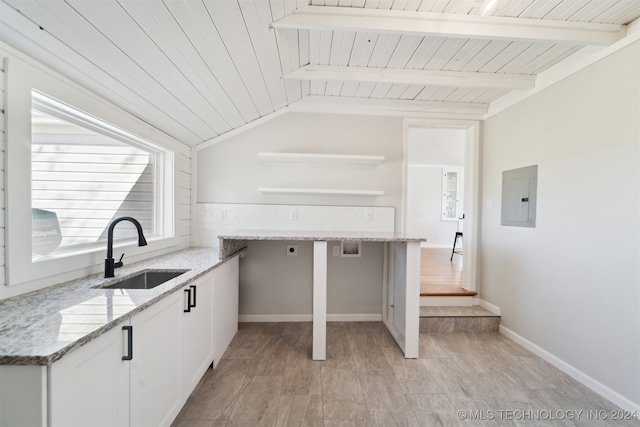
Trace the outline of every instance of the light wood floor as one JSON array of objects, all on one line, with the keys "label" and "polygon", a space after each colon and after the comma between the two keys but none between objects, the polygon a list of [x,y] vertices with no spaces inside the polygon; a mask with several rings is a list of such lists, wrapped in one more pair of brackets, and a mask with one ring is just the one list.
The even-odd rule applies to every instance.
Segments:
[{"label": "light wood floor", "polygon": [[[617,407],[499,333],[420,334],[420,359],[405,359],[381,322],[329,322],[327,326],[327,361],[311,361],[311,323],[243,323],[231,345],[214,371],[210,369],[174,424],[179,427],[228,426],[254,427],[259,426],[439,426],[594,425],[639,426],[637,421],[615,422],[587,419],[587,411],[609,413]],[[522,417],[550,414],[573,414],[574,420],[554,421],[522,421]],[[477,417],[494,418],[490,421],[477,421]],[[576,417],[578,410],[585,410],[580,419]]]},{"label": "light wood floor", "polygon": [[475,293],[462,288],[462,274],[463,256],[455,253],[451,261],[451,249],[435,248],[421,248],[421,281],[420,286],[421,296],[446,295],[475,295]]}]

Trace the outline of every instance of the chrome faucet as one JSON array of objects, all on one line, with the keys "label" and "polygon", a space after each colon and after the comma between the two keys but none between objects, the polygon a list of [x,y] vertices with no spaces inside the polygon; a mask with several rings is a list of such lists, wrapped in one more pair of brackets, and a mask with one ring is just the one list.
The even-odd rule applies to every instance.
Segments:
[{"label": "chrome faucet", "polygon": [[138,235],[138,246],[146,246],[147,244],[145,237],[144,238],[142,227],[138,221],[131,217],[126,216],[117,218],[110,223],[108,231],[107,254],[105,260],[105,273],[104,277],[107,278],[114,277],[114,270],[123,266],[122,260],[124,256],[124,252],[121,256],[119,261],[115,263],[113,256],[113,232],[116,225],[120,222],[124,220],[132,222],[136,226]]}]

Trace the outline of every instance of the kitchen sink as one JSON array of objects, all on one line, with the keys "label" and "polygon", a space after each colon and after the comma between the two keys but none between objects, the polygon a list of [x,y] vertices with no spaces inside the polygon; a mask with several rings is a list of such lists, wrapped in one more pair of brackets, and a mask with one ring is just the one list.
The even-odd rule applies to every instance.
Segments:
[{"label": "kitchen sink", "polygon": [[169,271],[146,271],[138,274],[121,280],[113,284],[106,286],[99,286],[100,288],[109,289],[152,289],[184,273],[189,270]]}]

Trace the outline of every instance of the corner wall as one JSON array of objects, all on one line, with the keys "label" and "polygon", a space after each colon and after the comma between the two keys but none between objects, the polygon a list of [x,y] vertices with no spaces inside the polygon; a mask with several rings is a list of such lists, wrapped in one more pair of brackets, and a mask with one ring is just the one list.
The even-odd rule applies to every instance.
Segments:
[{"label": "corner wall", "polygon": [[[348,206],[390,206],[395,208],[396,231],[399,227],[402,203],[403,118],[303,113],[288,113],[197,152],[197,203],[237,203]],[[311,315],[312,300],[311,285],[312,271],[311,244],[307,242],[250,242],[247,253],[240,264],[240,313],[243,319],[297,320]],[[332,247],[340,243],[328,244],[329,277],[327,309],[329,314],[344,318],[375,319],[382,317],[382,278],[383,244],[364,243],[362,258],[341,258],[332,255]],[[386,158],[380,165],[360,165],[266,162],[258,157],[258,152],[379,155]],[[258,192],[257,187],[327,188],[344,189],[383,190],[384,196],[357,196],[270,194]],[[286,244],[298,245],[298,255],[293,257],[285,255]]]},{"label": "corner wall", "polygon": [[[566,366],[591,387],[626,409],[640,409],[640,43],[635,43],[611,55],[486,121],[482,131],[482,212],[480,246],[480,294],[484,300],[500,308],[505,331]],[[538,164],[537,228],[500,226],[501,171]]]},{"label": "corner wall", "polygon": [[[402,118],[367,116],[302,113],[287,113],[270,121],[197,152],[197,203],[245,203],[365,206],[395,206],[397,218],[402,202],[403,133]],[[385,156],[384,161],[378,165],[362,165],[268,162],[257,157],[259,152],[377,155]],[[286,194],[268,194],[259,192],[257,187],[280,187],[338,189],[383,190],[383,196],[353,196]]]}]

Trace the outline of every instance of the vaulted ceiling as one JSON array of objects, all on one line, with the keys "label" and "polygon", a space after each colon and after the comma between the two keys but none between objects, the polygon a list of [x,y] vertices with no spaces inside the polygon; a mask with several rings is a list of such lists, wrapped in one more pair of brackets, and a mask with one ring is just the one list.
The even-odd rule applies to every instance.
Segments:
[{"label": "vaulted ceiling", "polygon": [[607,46],[626,36],[627,24],[640,17],[640,0],[0,0],[0,39],[27,53],[191,147],[220,137],[265,117],[284,111],[321,111],[374,113],[419,117],[483,119],[490,104],[510,92],[530,89],[536,84],[536,76],[586,46]]}]

